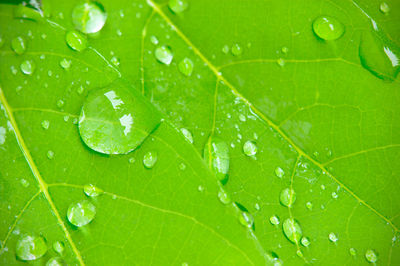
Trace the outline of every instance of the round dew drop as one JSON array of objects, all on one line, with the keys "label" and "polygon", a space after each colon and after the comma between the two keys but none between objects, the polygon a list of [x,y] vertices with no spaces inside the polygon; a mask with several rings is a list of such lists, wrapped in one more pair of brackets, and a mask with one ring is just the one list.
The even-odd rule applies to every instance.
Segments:
[{"label": "round dew drop", "polygon": [[274,215],[275,216],[271,216],[269,220],[272,225],[278,225],[280,222],[280,220],[278,216]]},{"label": "round dew drop", "polygon": [[104,191],[99,188],[91,184],[88,184],[84,186],[84,193],[89,197],[96,197],[102,194],[103,192]]},{"label": "round dew drop", "polygon": [[71,64],[71,60],[66,60],[68,59],[64,58],[59,62],[61,63],[59,63],[62,68],[66,70],[68,70],[70,68]]},{"label": "round dew drop", "polygon": [[86,49],[88,44],[87,45],[87,41],[86,37],[77,31],[68,31],[65,36],[66,42],[70,48],[71,48],[76,51],[80,52]]},{"label": "round dew drop", "polygon": [[45,241],[43,237],[33,234],[23,234],[18,240],[16,244],[16,256],[20,259],[26,261],[35,260],[43,256],[47,251],[47,246]]},{"label": "round dew drop", "polygon": [[120,61],[117,57],[113,56],[110,60],[110,61],[114,66],[118,67],[120,65]]},{"label": "round dew drop", "polygon": [[373,263],[377,262],[378,258],[377,254],[374,251],[370,249],[368,249],[365,254],[365,257],[368,262]]},{"label": "round dew drop", "polygon": [[87,201],[79,201],[81,202],[72,203],[69,207],[67,213],[67,217],[70,223],[78,227],[81,227],[88,224],[89,223],[93,220],[96,214],[96,210],[95,206],[91,203]]},{"label": "round dew drop", "polygon": [[229,204],[230,202],[231,204],[231,199],[228,193],[225,191],[221,189],[218,193],[218,197],[221,203],[223,203],[225,205]]},{"label": "round dew drop", "polygon": [[351,256],[356,256],[357,254],[356,249],[355,248],[351,248],[350,247],[349,252]]},{"label": "round dew drop", "polygon": [[173,54],[170,48],[169,47],[164,45],[165,46],[160,46],[156,48],[155,52],[155,56],[158,61],[164,64],[169,65],[170,65],[171,62],[173,58]]},{"label": "round dew drop", "polygon": [[313,30],[316,35],[320,38],[327,41],[336,40],[340,38],[344,33],[345,29],[343,24],[341,22],[334,18],[329,16],[321,16],[317,18],[316,18],[313,23]]},{"label": "round dew drop", "polygon": [[308,247],[310,244],[310,242],[309,238],[305,237],[302,237],[300,243],[301,241],[301,243],[304,247]]},{"label": "round dew drop", "polygon": [[228,45],[224,45],[222,49],[222,51],[224,54],[228,54],[229,52],[229,46]]},{"label": "round dew drop", "polygon": [[233,44],[231,48],[231,52],[234,56],[238,56],[242,54],[243,53],[243,49],[240,45],[236,43],[237,44]]},{"label": "round dew drop", "polygon": [[51,123],[47,120],[43,120],[41,124],[42,128],[46,130],[49,128],[50,124]]},{"label": "round dew drop", "polygon": [[84,33],[95,33],[100,31],[103,27],[106,21],[107,17],[103,7],[99,4],[94,2],[88,2],[86,3],[80,4],[75,7],[72,12],[72,21],[76,29]]},{"label": "round dew drop", "polygon": [[256,155],[258,150],[257,146],[256,146],[255,142],[251,141],[246,141],[243,146],[243,151],[245,155],[251,157]]},{"label": "round dew drop", "polygon": [[285,174],[283,169],[279,167],[276,167],[275,171],[275,175],[280,178],[282,178],[284,175]]},{"label": "round dew drop", "polygon": [[302,230],[298,222],[290,217],[283,222],[283,231],[285,235],[290,241],[297,244],[302,236]]},{"label": "round dew drop", "polygon": [[338,237],[332,232],[331,232],[328,237],[331,242],[335,242],[334,243],[338,241]]},{"label": "round dew drop", "polygon": [[19,36],[13,39],[12,39],[11,43],[11,47],[15,53],[19,55],[23,54],[26,50],[26,42],[24,38]]},{"label": "round dew drop", "polygon": [[280,194],[280,200],[281,204],[285,206],[291,208],[296,199],[296,194],[294,190],[290,188],[285,188],[287,189],[282,190]]},{"label": "round dew drop", "polygon": [[189,58],[184,58],[179,64],[178,66],[179,70],[183,75],[187,76],[191,76],[191,75],[193,71],[194,64],[193,63]]},{"label": "round dew drop", "polygon": [[153,151],[150,151],[146,153],[143,158],[143,165],[148,169],[149,169],[153,168],[156,163],[158,158],[157,153]]},{"label": "round dew drop", "polygon": [[61,255],[62,253],[63,255],[64,249],[64,243],[60,241],[57,241],[53,243],[53,248],[55,252]]},{"label": "round dew drop", "polygon": [[64,264],[63,260],[59,257],[52,257],[54,258],[50,258],[45,265],[48,266],[63,266]]},{"label": "round dew drop", "polygon": [[21,71],[26,75],[32,75],[34,72],[36,68],[36,65],[34,61],[30,60],[26,60],[22,62],[20,66]]},{"label": "round dew drop", "polygon": [[177,13],[181,13],[187,9],[188,8],[188,4],[187,0],[170,0],[168,4],[169,7],[172,12]]}]

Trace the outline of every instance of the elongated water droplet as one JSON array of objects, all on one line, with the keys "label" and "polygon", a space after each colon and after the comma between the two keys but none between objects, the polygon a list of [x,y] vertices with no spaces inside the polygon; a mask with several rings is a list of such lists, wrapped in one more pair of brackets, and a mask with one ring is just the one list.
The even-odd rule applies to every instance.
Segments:
[{"label": "elongated water droplet", "polygon": [[191,132],[185,128],[181,128],[181,131],[184,136],[186,139],[187,140],[191,143],[193,143],[193,136]]},{"label": "elongated water droplet", "polygon": [[14,52],[19,55],[23,54],[26,50],[26,42],[24,38],[19,36],[11,40],[11,46]]},{"label": "elongated water droplet", "polygon": [[385,14],[388,14],[390,12],[390,8],[388,4],[386,2],[382,2],[380,5],[380,11]]},{"label": "elongated water droplet", "polygon": [[71,48],[76,51],[80,51],[78,52],[85,50],[87,47],[87,41],[86,37],[77,31],[68,31],[66,34],[66,42],[70,48]]},{"label": "elongated water droplet", "polygon": [[351,248],[350,247],[349,252],[351,256],[356,256],[357,254],[356,249],[355,248]]},{"label": "elongated water droplet", "polygon": [[50,150],[47,152],[47,156],[49,160],[50,158],[50,160],[54,158],[54,152]]},{"label": "elongated water droplet", "polygon": [[164,45],[165,46],[160,46],[156,48],[155,52],[155,56],[158,61],[164,64],[169,65],[171,62],[173,58],[173,54],[170,48],[169,47]]},{"label": "elongated water droplet", "polygon": [[94,205],[88,201],[84,200],[79,202],[73,203],[69,206],[67,213],[67,217],[70,223],[78,227],[81,227],[86,225],[91,222],[94,218],[96,214],[96,209]]},{"label": "elongated water droplet", "polygon": [[218,197],[221,203],[225,204],[226,205],[230,203],[231,203],[231,199],[228,193],[225,191],[221,189],[220,190],[218,193]]},{"label": "elongated water droplet", "polygon": [[243,48],[239,45],[241,44],[236,43],[232,45],[231,50],[231,51],[234,56],[238,56],[242,54],[243,52]]},{"label": "elongated water droplet", "polygon": [[275,175],[280,178],[282,178],[284,175],[284,170],[282,168],[278,167],[276,167],[275,171]]},{"label": "elongated water droplet", "polygon": [[151,43],[155,45],[157,45],[158,44],[158,40],[156,36],[152,35],[150,38]]},{"label": "elongated water droplet", "polygon": [[278,225],[280,222],[280,220],[278,216],[274,215],[269,218],[271,219],[269,219],[271,224],[274,225]]},{"label": "elongated water droplet", "polygon": [[20,68],[23,73],[27,75],[32,75],[34,72],[36,68],[36,65],[34,61],[30,60],[26,60],[21,63]]},{"label": "elongated water droplet", "polygon": [[47,261],[46,266],[63,266],[64,264],[63,260],[61,259],[63,258],[58,257],[55,257],[51,258]]},{"label": "elongated water droplet", "polygon": [[241,224],[249,228],[251,228],[252,227],[254,223],[254,219],[252,215],[248,212],[244,212],[246,211],[242,212],[241,213],[239,217],[239,220]]},{"label": "elongated water droplet", "polygon": [[47,130],[49,128],[50,124],[51,123],[47,120],[43,120],[41,124],[43,129]]},{"label": "elongated water droplet", "polygon": [[63,254],[64,250],[64,243],[60,241],[57,241],[53,243],[53,248],[55,252],[61,255]]},{"label": "elongated water droplet", "polygon": [[310,241],[308,237],[302,237],[301,239],[301,243],[304,247],[308,247],[310,245]]},{"label": "elongated water droplet", "polygon": [[280,200],[281,204],[285,206],[291,208],[296,199],[296,194],[294,190],[290,188],[285,188],[287,189],[282,190],[280,194]]},{"label": "elongated water droplet", "polygon": [[335,243],[336,242],[338,241],[338,238],[335,233],[331,232],[328,237],[330,241]]},{"label": "elongated water droplet", "polygon": [[71,60],[66,60],[68,59],[64,58],[60,61],[60,65],[63,69],[68,70],[70,68],[71,64]]},{"label": "elongated water droplet", "polygon": [[84,192],[87,196],[92,197],[96,197],[103,193],[103,192],[104,191],[99,188],[91,184],[88,184],[84,186]]},{"label": "elongated water droplet", "polygon": [[26,6],[22,4],[19,4],[14,10],[14,17],[16,18],[31,19],[29,20],[39,21],[43,19],[42,15],[36,10],[32,8]]},{"label": "elongated water droplet", "polygon": [[44,238],[35,234],[23,234],[18,240],[16,244],[16,256],[20,259],[26,261],[36,260],[37,259],[43,256],[47,251],[47,246],[45,241]]},{"label": "elongated water droplet", "polygon": [[302,236],[302,230],[298,222],[290,217],[283,222],[283,231],[285,235],[290,241],[297,244]]},{"label": "elongated water droplet", "polygon": [[384,80],[393,81],[397,76],[400,70],[400,48],[392,41],[380,30],[374,30],[370,31],[363,32],[360,42],[359,51],[360,60],[363,67],[377,77]]},{"label": "elongated water droplet", "polygon": [[204,151],[204,158],[208,166],[212,169],[218,180],[220,180],[224,185],[228,181],[229,161],[230,161],[229,152],[229,148],[228,144],[221,139],[220,138],[211,136],[205,146]]},{"label": "elongated water droplet", "polygon": [[144,140],[158,125],[161,120],[159,114],[146,100],[143,96],[133,89],[129,91],[120,84],[113,84],[109,86],[92,92],[88,96],[82,108],[79,120],[79,131],[82,139],[88,147],[98,152],[108,154],[125,154],[137,148]]},{"label": "elongated water droplet", "polygon": [[320,38],[327,41],[336,40],[340,38],[343,34],[345,30],[344,26],[341,22],[334,18],[329,16],[321,16],[317,18],[316,18],[313,23],[313,30],[316,35]]},{"label": "elongated water droplet", "polygon": [[245,155],[251,157],[256,155],[258,150],[257,145],[252,141],[246,141],[243,146],[243,151]]},{"label": "elongated water droplet", "polygon": [[146,153],[143,158],[143,164],[146,168],[150,169],[153,168],[157,161],[158,157],[157,152],[151,151],[150,151]]},{"label": "elongated water droplet", "polygon": [[170,0],[168,4],[168,5],[172,12],[177,13],[181,13],[187,9],[188,8],[188,4],[187,0]]},{"label": "elongated water droplet", "polygon": [[222,49],[222,51],[224,54],[228,54],[229,52],[229,46],[228,45],[224,45]]},{"label": "elongated water droplet", "polygon": [[187,76],[191,76],[191,75],[193,71],[194,64],[193,63],[189,58],[184,58],[179,64],[178,66],[179,70],[183,75]]},{"label": "elongated water droplet", "polygon": [[76,29],[82,32],[87,33],[95,33],[101,30],[105,23],[107,18],[104,8],[98,3],[94,2],[83,3],[78,5],[73,9],[72,14],[72,21]]},{"label": "elongated water droplet", "polygon": [[368,249],[365,254],[365,257],[368,262],[373,263],[377,262],[378,258],[377,254],[372,249]]}]

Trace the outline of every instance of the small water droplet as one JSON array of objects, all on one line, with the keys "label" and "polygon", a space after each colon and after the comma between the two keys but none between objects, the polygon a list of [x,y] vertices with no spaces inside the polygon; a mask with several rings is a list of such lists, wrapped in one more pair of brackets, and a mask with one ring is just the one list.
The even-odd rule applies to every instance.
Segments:
[{"label": "small water droplet", "polygon": [[159,41],[158,40],[156,36],[152,35],[150,38],[150,40],[153,45],[157,45]]},{"label": "small water droplet", "polygon": [[240,213],[239,220],[241,224],[249,228],[251,228],[252,227],[254,223],[254,219],[253,216],[249,213],[244,211]]},{"label": "small water droplet", "polygon": [[298,222],[290,217],[283,222],[283,231],[285,235],[290,241],[297,244],[302,236],[302,230]]},{"label": "small water droplet", "polygon": [[77,92],[77,93],[81,95],[84,91],[85,89],[81,84],[79,87],[78,85]]},{"label": "small water droplet", "polygon": [[66,34],[66,42],[70,48],[71,48],[76,51],[80,52],[86,49],[87,47],[87,41],[86,37],[77,31],[68,31]]},{"label": "small water droplet", "polygon": [[287,189],[282,190],[280,194],[280,200],[281,204],[285,206],[291,208],[294,203],[296,200],[296,194],[294,190],[290,188],[285,188]]},{"label": "small water droplet", "polygon": [[68,70],[70,68],[71,64],[71,60],[66,60],[68,59],[64,58],[59,62],[61,63],[59,63],[62,68],[66,70]]},{"label": "small water droplet", "polygon": [[84,33],[95,33],[101,30],[106,22],[107,16],[104,9],[99,3],[95,2],[89,2],[83,3],[75,6],[72,12],[72,21],[76,29]]},{"label": "small water droplet", "polygon": [[308,237],[302,237],[300,243],[301,241],[301,243],[304,247],[308,247],[310,245],[310,241]]},{"label": "small water droplet", "polygon": [[187,0],[170,0],[168,4],[169,7],[172,12],[177,13],[181,13],[187,9],[188,8],[188,4]]},{"label": "small water droplet", "polygon": [[155,52],[155,56],[158,61],[164,64],[169,65],[171,62],[173,58],[173,54],[170,48],[169,47],[164,45],[165,46],[160,46],[156,48]]},{"label": "small water droplet", "polygon": [[228,193],[225,191],[221,189],[220,190],[218,193],[218,197],[221,203],[225,204],[226,205],[230,203],[231,203],[231,199]]},{"label": "small water droplet", "polygon": [[182,163],[179,164],[179,168],[182,172],[183,171],[186,169],[186,164],[182,162]]},{"label": "small water droplet", "polygon": [[148,169],[149,169],[153,168],[157,161],[158,157],[157,153],[153,151],[150,151],[146,153],[143,158],[143,165]]},{"label": "small water droplet", "polygon": [[365,254],[365,258],[366,258],[368,262],[373,263],[377,262],[378,258],[378,256],[372,249],[368,249]]},{"label": "small water droplet", "polygon": [[280,220],[278,216],[274,215],[272,216],[271,216],[269,220],[272,225],[278,225],[280,222]]},{"label": "small water droplet", "polygon": [[54,158],[54,152],[50,150],[47,152],[47,156],[49,160],[50,158],[50,160]]},{"label": "small water droplet", "polygon": [[308,202],[306,203],[306,207],[308,210],[312,210],[313,206],[314,205],[310,202]]},{"label": "small water droplet", "polygon": [[281,48],[282,53],[287,54],[289,50],[288,48],[284,46],[284,47]]},{"label": "small water droplet", "polygon": [[58,108],[62,108],[65,104],[64,100],[60,99],[59,99],[56,104]]},{"label": "small water droplet", "polygon": [[191,143],[193,143],[193,136],[191,132],[185,128],[181,128],[181,131],[185,138],[185,139]]},{"label": "small water droplet", "polygon": [[64,243],[60,241],[57,241],[53,243],[53,248],[55,252],[61,255],[63,254],[64,250]]},{"label": "small water droplet", "polygon": [[349,252],[351,256],[356,256],[357,254],[356,249],[355,248],[351,248],[350,247]]},{"label": "small water droplet", "polygon": [[330,241],[335,243],[336,242],[338,241],[338,238],[335,233],[331,232],[328,237]]},{"label": "small water droplet", "polygon": [[41,123],[42,128],[46,130],[49,128],[50,124],[51,123],[47,120],[43,120]]},{"label": "small water droplet", "polygon": [[255,203],[254,207],[256,210],[260,210],[261,208],[259,204],[257,203]]},{"label": "small water droplet", "polygon": [[23,234],[18,240],[16,244],[16,256],[20,259],[24,261],[28,261],[35,260],[43,256],[47,251],[47,246],[45,241],[44,238],[35,234]]},{"label": "small water droplet", "polygon": [[331,195],[333,199],[337,199],[338,198],[338,194],[336,192],[332,192]]},{"label": "small water droplet", "polygon": [[19,55],[23,54],[26,50],[26,42],[24,38],[19,36],[11,40],[11,46],[14,52]]},{"label": "small water droplet", "polygon": [[390,8],[388,4],[386,2],[382,2],[380,5],[380,11],[384,14],[388,14],[390,12]]},{"label": "small water droplet", "polygon": [[205,191],[204,190],[204,187],[201,185],[198,186],[198,191],[201,192]]},{"label": "small water droplet", "polygon": [[27,188],[30,184],[27,180],[22,178],[20,181],[21,185],[26,188]]},{"label": "small water droplet", "polygon": [[63,260],[61,259],[63,258],[57,257],[52,257],[54,258],[50,258],[45,265],[48,266],[63,266],[64,264]]},{"label": "small water droplet", "polygon": [[321,190],[325,190],[325,185],[321,184],[323,185],[320,186]]},{"label": "small water droplet", "polygon": [[36,65],[34,61],[30,60],[26,60],[22,62],[20,66],[21,71],[26,75],[32,75],[34,72],[36,68]]},{"label": "small water droplet", "polygon": [[251,157],[256,155],[258,150],[258,148],[254,141],[246,141],[243,146],[243,151],[245,155]]},{"label": "small water droplet", "polygon": [[84,185],[84,193],[89,197],[96,197],[102,194],[103,192],[103,190],[97,187],[92,184],[86,184],[88,185]]},{"label": "small water droplet", "polygon": [[192,75],[194,65],[192,61],[188,58],[184,58],[179,64],[178,66],[179,70],[183,75],[187,76],[191,76],[191,73]]},{"label": "small water droplet", "polygon": [[229,50],[229,46],[228,45],[224,45],[222,49],[222,51],[224,54],[228,54],[230,49]]},{"label": "small water droplet", "polygon": [[81,227],[88,224],[89,223],[93,220],[96,214],[96,209],[94,205],[88,201],[84,200],[79,202],[73,203],[69,206],[67,213],[67,217],[70,223],[78,227]]},{"label": "small water droplet", "polygon": [[231,52],[234,56],[238,56],[242,54],[243,52],[243,48],[239,45],[241,44],[236,43],[234,44],[233,44],[231,48]]},{"label": "small water droplet", "polygon": [[282,178],[284,175],[285,174],[283,169],[280,167],[276,167],[275,171],[275,175],[280,178]]},{"label": "small water droplet", "polygon": [[133,157],[132,157],[128,159],[128,162],[131,164],[135,163],[136,159]]},{"label": "small water droplet", "polygon": [[340,38],[344,33],[345,29],[343,24],[341,22],[334,18],[329,16],[321,16],[317,18],[316,18],[313,23],[313,30],[316,35],[320,38],[327,41],[336,40]]},{"label": "small water droplet", "polygon": [[115,56],[113,56],[110,61],[114,66],[119,66],[120,65],[120,61],[119,58],[118,58]]},{"label": "small water droplet", "polygon": [[247,120],[245,115],[241,114],[239,116],[239,120],[243,122],[245,122]]},{"label": "small water droplet", "polygon": [[285,65],[285,60],[283,58],[279,58],[277,61],[277,63],[280,67],[284,67]]},{"label": "small water droplet", "polygon": [[229,161],[230,161],[229,152],[229,148],[226,142],[221,139],[217,137],[210,136],[210,137],[205,146],[204,151],[204,158],[208,166],[212,169],[218,180],[220,180],[224,185],[228,181]]}]

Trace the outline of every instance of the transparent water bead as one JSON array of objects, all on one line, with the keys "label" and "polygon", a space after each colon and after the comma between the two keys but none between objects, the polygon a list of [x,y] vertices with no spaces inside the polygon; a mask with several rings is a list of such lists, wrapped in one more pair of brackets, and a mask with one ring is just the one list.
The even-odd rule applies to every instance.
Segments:
[{"label": "transparent water bead", "polygon": [[86,2],[75,6],[72,12],[72,21],[76,29],[82,32],[87,33],[95,33],[100,31],[103,27],[107,19],[107,15],[105,11],[103,6],[98,3],[94,2]]},{"label": "transparent water bead", "polygon": [[294,190],[290,188],[285,188],[287,189],[282,190],[280,194],[280,200],[281,204],[285,206],[290,208],[296,200],[296,194]]},{"label": "transparent water bead", "polygon": [[377,253],[373,250],[372,249],[368,249],[365,254],[365,257],[368,262],[372,263],[376,263],[378,261],[378,257]]},{"label": "transparent water bead", "polygon": [[88,201],[83,201],[72,203],[69,207],[67,213],[67,217],[70,223],[78,227],[81,227],[86,225],[91,222],[94,218],[96,214],[96,209],[94,205]]},{"label": "transparent water bead", "polygon": [[345,29],[344,25],[339,21],[333,17],[327,16],[324,15],[319,17],[314,20],[313,25],[313,30],[316,35],[320,38],[324,40],[330,41],[339,39],[344,33]]},{"label": "transparent water bead", "polygon": [[243,146],[243,151],[246,156],[252,157],[256,155],[258,151],[258,148],[254,141],[246,141]]},{"label": "transparent water bead", "polygon": [[16,256],[20,259],[26,261],[36,260],[36,259],[40,258],[46,254],[47,250],[47,245],[43,237],[40,236],[35,234],[29,233],[30,234],[25,234],[21,235],[16,244]]},{"label": "transparent water bead", "polygon": [[278,216],[274,215],[272,216],[271,216],[269,220],[272,225],[278,225],[280,222],[280,220]]},{"label": "transparent water bead", "polygon": [[26,42],[24,38],[20,36],[16,37],[17,38],[12,39],[11,43],[11,47],[14,52],[19,55],[23,54],[26,50]]},{"label": "transparent water bead", "polygon": [[34,61],[30,60],[26,60],[21,63],[20,68],[23,74],[24,73],[26,75],[32,75],[34,72],[36,68],[36,65]]},{"label": "transparent water bead", "polygon": [[229,147],[227,143],[221,139],[217,137],[211,136],[208,140],[204,148],[204,158],[207,164],[214,173],[218,180],[225,184],[228,180],[229,165],[230,161],[229,151]]},{"label": "transparent water bead", "polygon": [[181,60],[178,66],[179,70],[183,75],[187,76],[191,76],[191,75],[193,71],[194,65],[191,59],[187,58],[183,58],[185,59]]},{"label": "transparent water bead", "polygon": [[338,241],[338,238],[335,233],[331,232],[328,237],[330,241],[335,243],[336,242]]},{"label": "transparent water bead", "polygon": [[177,13],[181,13],[187,9],[189,5],[187,0],[170,0],[168,4],[169,7],[172,12]]},{"label": "transparent water bead", "polygon": [[221,203],[226,204],[224,205],[231,203],[231,199],[228,193],[225,191],[221,189],[220,190],[218,193],[218,197]]},{"label": "transparent water bead", "polygon": [[82,139],[88,147],[98,152],[106,154],[126,154],[137,148],[144,140],[159,124],[161,120],[159,114],[146,100],[143,96],[133,89],[129,91],[119,83],[115,83],[105,88],[93,91],[88,96],[83,105],[79,120],[79,131]]},{"label": "transparent water bead", "polygon": [[171,65],[170,64],[173,58],[173,54],[170,47],[163,45],[165,46],[160,46],[156,48],[155,53],[154,53],[157,60],[162,63],[167,65]]},{"label": "transparent water bead", "polygon": [[103,190],[97,187],[92,184],[86,184],[88,185],[84,185],[84,193],[89,197],[96,197],[102,194],[103,192]]},{"label": "transparent water bead", "polygon": [[148,169],[149,169],[153,168],[157,161],[158,157],[157,152],[151,151],[150,151],[146,153],[143,158],[143,165]]},{"label": "transparent water bead", "polygon": [[86,49],[87,47],[88,46],[86,37],[77,31],[68,31],[66,34],[65,38],[66,42],[70,48],[76,51],[80,52]]},{"label": "transparent water bead", "polygon": [[285,235],[290,241],[294,243],[298,243],[302,236],[302,230],[298,222],[290,217],[283,222],[283,231]]},{"label": "transparent water bead", "polygon": [[244,212],[246,211],[240,213],[239,220],[242,225],[246,227],[251,228],[253,226],[254,222],[254,217],[248,212]]}]

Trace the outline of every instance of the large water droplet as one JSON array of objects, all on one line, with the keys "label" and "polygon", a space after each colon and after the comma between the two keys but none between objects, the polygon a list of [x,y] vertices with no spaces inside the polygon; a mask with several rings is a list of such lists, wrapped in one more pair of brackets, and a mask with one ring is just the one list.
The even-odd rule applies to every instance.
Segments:
[{"label": "large water droplet", "polygon": [[22,4],[19,4],[14,10],[14,17],[16,18],[31,19],[29,20],[39,21],[43,19],[42,15],[38,11],[33,8],[28,7]]},{"label": "large water droplet", "polygon": [[385,80],[393,81],[399,73],[400,69],[400,48],[391,41],[382,31],[378,30],[372,30],[363,32],[360,42],[359,51],[360,60],[363,67],[369,71],[374,75],[379,78]]},{"label": "large water droplet", "polygon": [[302,236],[302,230],[298,222],[290,217],[283,222],[283,231],[285,235],[290,241],[297,244]]},{"label": "large water droplet", "polygon": [[178,66],[179,70],[183,75],[187,76],[191,76],[191,73],[192,75],[194,65],[192,61],[188,58],[184,58],[179,64]]},{"label": "large water droplet", "polygon": [[34,61],[30,60],[26,60],[21,63],[20,68],[23,73],[27,75],[32,75],[34,72],[36,68],[36,65]]},{"label": "large water droplet", "polygon": [[180,13],[184,11],[188,8],[188,4],[187,0],[170,0],[168,4],[169,8],[175,13]]},{"label": "large water droplet", "polygon": [[47,261],[46,266],[63,266],[64,264],[63,260],[61,259],[63,258],[58,257],[55,257],[51,258]]},{"label": "large water droplet", "polygon": [[19,36],[11,40],[11,46],[13,50],[16,54],[20,55],[24,53],[26,49],[26,42],[24,38]]},{"label": "large water droplet", "polygon": [[169,65],[171,62],[173,58],[173,54],[170,48],[169,47],[164,45],[165,46],[160,46],[156,48],[155,52],[155,56],[158,61],[164,64]]},{"label": "large water droplet", "polygon": [[248,212],[242,211],[239,217],[239,219],[240,223],[245,226],[249,228],[251,228],[253,226],[254,222],[254,217]]},{"label": "large water droplet", "polygon": [[57,241],[53,243],[53,248],[55,252],[61,255],[63,254],[64,250],[65,246],[64,248],[64,243],[60,241]]},{"label": "large water droplet", "polygon": [[380,11],[385,14],[388,14],[390,12],[390,8],[388,4],[386,2],[382,2],[380,5]]},{"label": "large water droplet", "polygon": [[91,184],[88,184],[84,186],[84,193],[89,197],[96,197],[103,193],[103,190]]},{"label": "large water droplet", "polygon": [[35,260],[43,256],[47,251],[47,246],[45,241],[43,237],[33,234],[23,234],[18,240],[16,244],[16,254],[19,259],[26,261]]},{"label": "large water droplet", "polygon": [[68,31],[66,34],[66,42],[70,48],[79,52],[85,50],[87,47],[87,41],[86,37],[77,31]]},{"label": "large water droplet", "polygon": [[280,194],[280,200],[281,204],[285,206],[291,208],[296,199],[296,194],[294,190],[290,188],[285,188],[287,189],[282,190]]},{"label": "large water droplet", "polygon": [[243,146],[243,151],[245,155],[251,157],[256,155],[258,150],[258,148],[254,141],[246,141]]},{"label": "large water droplet", "polygon": [[67,217],[70,223],[78,227],[81,227],[88,224],[89,223],[93,220],[96,214],[96,210],[95,206],[91,203],[87,201],[79,201],[81,202],[72,203],[69,207],[67,213]]},{"label": "large water droplet", "polygon": [[104,8],[98,3],[94,2],[83,3],[78,5],[73,9],[72,14],[72,21],[76,29],[82,32],[87,33],[95,33],[101,30],[105,23],[107,18]]},{"label": "large water droplet", "polygon": [[313,23],[313,30],[316,35],[320,38],[327,41],[339,39],[343,34],[345,30],[344,26],[341,22],[334,18],[329,16],[321,16],[317,18],[316,18]]},{"label": "large water droplet", "polygon": [[143,164],[146,168],[150,169],[153,168],[157,161],[158,157],[157,152],[151,151],[150,151],[146,153],[143,158]]},{"label": "large water droplet", "polygon": [[156,127],[160,122],[160,117],[157,111],[152,108],[146,101],[143,96],[133,89],[129,91],[120,84],[113,84],[105,88],[94,91],[89,94],[82,108],[79,121],[79,131],[82,139],[88,147],[98,152],[108,154],[125,154],[137,148],[144,140]]},{"label": "large water droplet", "polygon": [[368,262],[373,263],[377,262],[378,258],[377,254],[375,253],[376,252],[370,249],[368,249],[365,254],[365,258],[366,258]]},{"label": "large water droplet", "polygon": [[204,151],[204,158],[208,166],[212,169],[218,180],[220,180],[224,185],[228,181],[229,161],[230,161],[229,152],[229,148],[228,144],[221,139],[220,138],[211,136],[205,146]]}]

